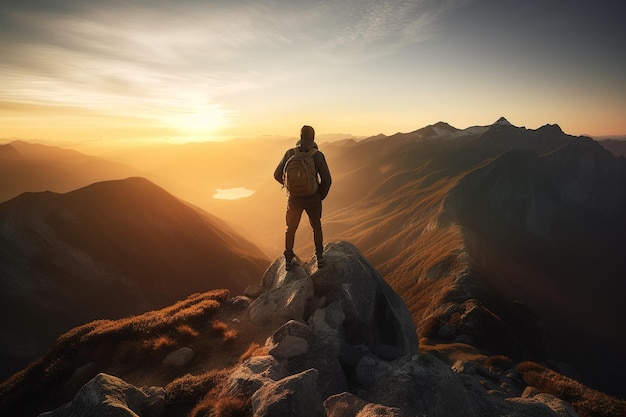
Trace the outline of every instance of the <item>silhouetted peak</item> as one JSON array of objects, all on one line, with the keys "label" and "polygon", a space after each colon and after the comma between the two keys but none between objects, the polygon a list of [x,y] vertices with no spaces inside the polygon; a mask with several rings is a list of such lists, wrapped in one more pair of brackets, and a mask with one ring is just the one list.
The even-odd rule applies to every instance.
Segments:
[{"label": "silhouetted peak", "polygon": [[416,131],[410,133],[409,135],[416,135],[421,138],[428,137],[432,138],[436,138],[447,137],[459,131],[460,130],[456,128],[443,121],[440,121],[432,125],[429,125]]},{"label": "silhouetted peak", "polygon": [[165,190],[147,179],[142,177],[129,177],[129,178],[118,180],[112,180],[97,182],[71,192],[67,195],[85,195],[96,196],[99,198],[105,198],[126,197],[128,201],[136,201],[139,199],[145,201],[157,199],[177,199]]},{"label": "silhouetted peak", "polygon": [[363,139],[360,143],[372,142],[373,141],[382,140],[388,138],[388,136],[382,133],[380,133],[380,134]]},{"label": "silhouetted peak", "polygon": [[545,134],[564,134],[564,133],[558,124],[547,124],[536,130]]},{"label": "silhouetted peak", "polygon": [[20,159],[21,155],[17,149],[10,144],[6,144],[4,145],[0,145],[0,159]]},{"label": "silhouetted peak", "polygon": [[496,125],[501,125],[508,126],[512,126],[512,125],[505,117],[501,117],[493,124]]},{"label": "silhouetted peak", "polygon": [[103,181],[91,184],[83,188],[85,189],[92,188],[99,188],[103,189],[112,188],[135,188],[139,187],[144,188],[152,188],[159,189],[160,187],[153,183],[149,180],[145,178],[141,177],[129,177],[125,179]]},{"label": "silhouetted peak", "polygon": [[459,130],[445,122],[441,121],[440,121],[431,126],[434,128],[441,129],[449,131],[454,131]]}]

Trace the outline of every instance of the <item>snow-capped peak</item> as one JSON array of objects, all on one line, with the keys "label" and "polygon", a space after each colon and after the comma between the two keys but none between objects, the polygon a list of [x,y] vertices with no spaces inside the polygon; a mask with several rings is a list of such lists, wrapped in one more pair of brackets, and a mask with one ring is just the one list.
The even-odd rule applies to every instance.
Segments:
[{"label": "snow-capped peak", "polygon": [[508,125],[510,126],[511,124],[505,117],[501,117],[493,124],[496,125]]}]

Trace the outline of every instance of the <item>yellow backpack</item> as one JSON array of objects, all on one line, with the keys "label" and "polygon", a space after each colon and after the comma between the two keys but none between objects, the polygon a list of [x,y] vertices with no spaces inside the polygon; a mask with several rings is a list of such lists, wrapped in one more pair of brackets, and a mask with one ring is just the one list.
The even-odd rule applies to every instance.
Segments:
[{"label": "yellow backpack", "polygon": [[316,193],[319,185],[317,172],[313,155],[318,151],[315,147],[305,152],[296,147],[293,156],[289,158],[285,165],[283,173],[284,186],[286,187],[289,195],[295,197],[303,197],[312,195]]}]

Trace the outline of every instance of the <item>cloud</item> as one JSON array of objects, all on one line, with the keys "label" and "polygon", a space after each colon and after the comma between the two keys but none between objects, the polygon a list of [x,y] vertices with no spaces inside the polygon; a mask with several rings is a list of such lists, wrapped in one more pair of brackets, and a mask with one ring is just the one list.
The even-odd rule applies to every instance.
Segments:
[{"label": "cloud", "polygon": [[[115,2],[102,6],[78,9],[73,13],[60,13],[49,10],[8,12],[14,31],[33,34],[39,38],[25,37],[30,43],[50,45],[93,57],[101,56],[113,59],[146,63],[157,63],[168,68],[203,67],[209,69],[234,62],[245,62],[249,58],[261,58],[264,52],[271,56],[280,51],[315,50],[331,55],[367,51],[372,49],[382,50],[428,38],[435,32],[437,17],[455,1],[399,0],[291,1],[226,1],[192,2],[188,0],[165,5],[151,2],[140,8],[136,2],[130,4]],[[19,44],[11,51],[20,56]]]},{"label": "cloud", "polygon": [[318,70],[320,63],[344,64],[364,61],[391,53],[399,48],[432,37],[436,30],[438,16],[457,1],[412,0],[278,1],[245,1],[111,2],[93,4],[66,0],[58,2],[32,2],[28,5],[10,1],[0,19],[4,27],[0,47],[3,59],[0,65],[0,92],[8,101],[79,107],[94,110],[143,114],[168,124],[186,121],[197,126],[204,115],[222,128],[235,122],[238,112],[223,103],[230,96],[279,85],[286,79]]},{"label": "cloud", "polygon": [[[378,48],[391,49],[405,44],[417,42],[431,37],[435,28],[434,24],[439,11],[437,7],[428,7],[427,2],[417,1],[353,1],[342,3],[333,3],[328,15],[334,17],[327,25],[337,28],[331,31],[330,43],[336,46],[359,51],[366,50],[372,47]],[[334,9],[343,4],[343,9]]]}]

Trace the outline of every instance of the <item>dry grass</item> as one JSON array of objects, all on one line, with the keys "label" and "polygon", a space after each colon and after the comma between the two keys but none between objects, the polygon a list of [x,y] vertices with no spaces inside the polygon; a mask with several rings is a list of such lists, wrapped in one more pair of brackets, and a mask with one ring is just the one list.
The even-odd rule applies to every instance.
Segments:
[{"label": "dry grass", "polygon": [[251,417],[252,415],[251,403],[249,398],[240,397],[218,396],[221,394],[210,392],[205,399],[198,403],[189,415],[189,417]]},{"label": "dry grass", "polygon": [[[201,294],[195,294],[167,308],[124,319],[95,321],[73,329],[60,336],[46,355],[0,385],[0,414],[13,415],[34,415],[53,409],[70,400],[78,389],[98,372],[104,372],[120,377],[137,386],[152,385],[166,386],[173,402],[189,403],[188,410],[192,409],[208,391],[216,386],[220,375],[211,373],[229,364],[234,364],[242,357],[260,349],[260,345],[251,350],[250,345],[268,337],[243,321],[232,321],[240,313],[235,309],[229,310],[227,290],[217,290]],[[167,355],[182,347],[190,347],[196,354],[188,366],[174,367],[164,365],[163,360]],[[232,415],[238,400],[211,405],[223,415]],[[91,370],[79,380],[72,379],[75,371],[88,363]],[[192,371],[209,373],[196,376],[184,375]]]},{"label": "dry grass", "polygon": [[558,373],[544,366],[534,362],[523,362],[517,365],[517,369],[525,382],[529,385],[534,387],[540,391],[551,394],[571,404],[579,415],[581,417],[622,417],[626,416],[626,401],[620,400],[603,393],[587,387],[579,382]]},{"label": "dry grass", "polygon": [[238,335],[237,331],[228,327],[228,325],[223,322],[218,320],[211,321],[210,329],[211,333],[217,337],[221,337],[225,344],[232,344],[237,339]]},{"label": "dry grass", "polygon": [[143,342],[149,350],[156,351],[174,346],[177,343],[171,337],[164,335],[160,336]]},{"label": "dry grass", "polygon": [[421,339],[419,349],[420,353],[426,353],[431,354],[443,361],[451,365],[460,360],[465,361],[471,361],[482,362],[486,358],[480,351],[474,347],[466,344],[458,343],[431,344],[427,339]]},{"label": "dry grass", "polygon": [[204,396],[197,398],[193,407],[187,415],[189,417],[252,417],[252,411],[250,398],[239,395],[235,395],[229,392],[226,383],[228,374],[228,370],[222,370],[220,374],[213,374],[218,376],[211,381],[216,383],[208,390],[204,390]]},{"label": "dry grass", "polygon": [[501,372],[505,370],[509,369],[513,367],[513,362],[508,356],[502,355],[494,355],[489,357],[484,361],[483,366],[486,368],[491,370],[495,372]]},{"label": "dry grass", "polygon": [[248,348],[240,357],[240,363],[252,357],[259,356],[264,356],[269,354],[268,348],[259,344],[260,343],[253,342]]},{"label": "dry grass", "polygon": [[176,329],[176,330],[182,338],[183,337],[187,336],[193,338],[198,337],[200,334],[197,330],[188,325],[184,324],[183,325],[179,325]]},{"label": "dry grass", "polygon": [[369,210],[352,211],[345,214],[354,225],[344,233],[351,236],[357,247],[369,248],[363,253],[377,268],[396,292],[400,294],[409,308],[420,335],[425,331],[434,331],[434,323],[422,323],[423,319],[429,316],[432,309],[455,293],[455,280],[467,267],[467,262],[464,258],[464,241],[461,228],[450,221],[444,209],[444,202],[449,192],[458,182],[462,176],[448,177],[433,180],[426,175],[415,173],[415,178],[396,189],[392,189]]},{"label": "dry grass", "polygon": [[168,384],[165,388],[166,396],[166,405],[165,414],[169,416],[187,416],[205,396],[223,382],[228,374],[228,370],[220,370],[216,371],[212,371],[197,375],[188,374],[176,379]]}]

